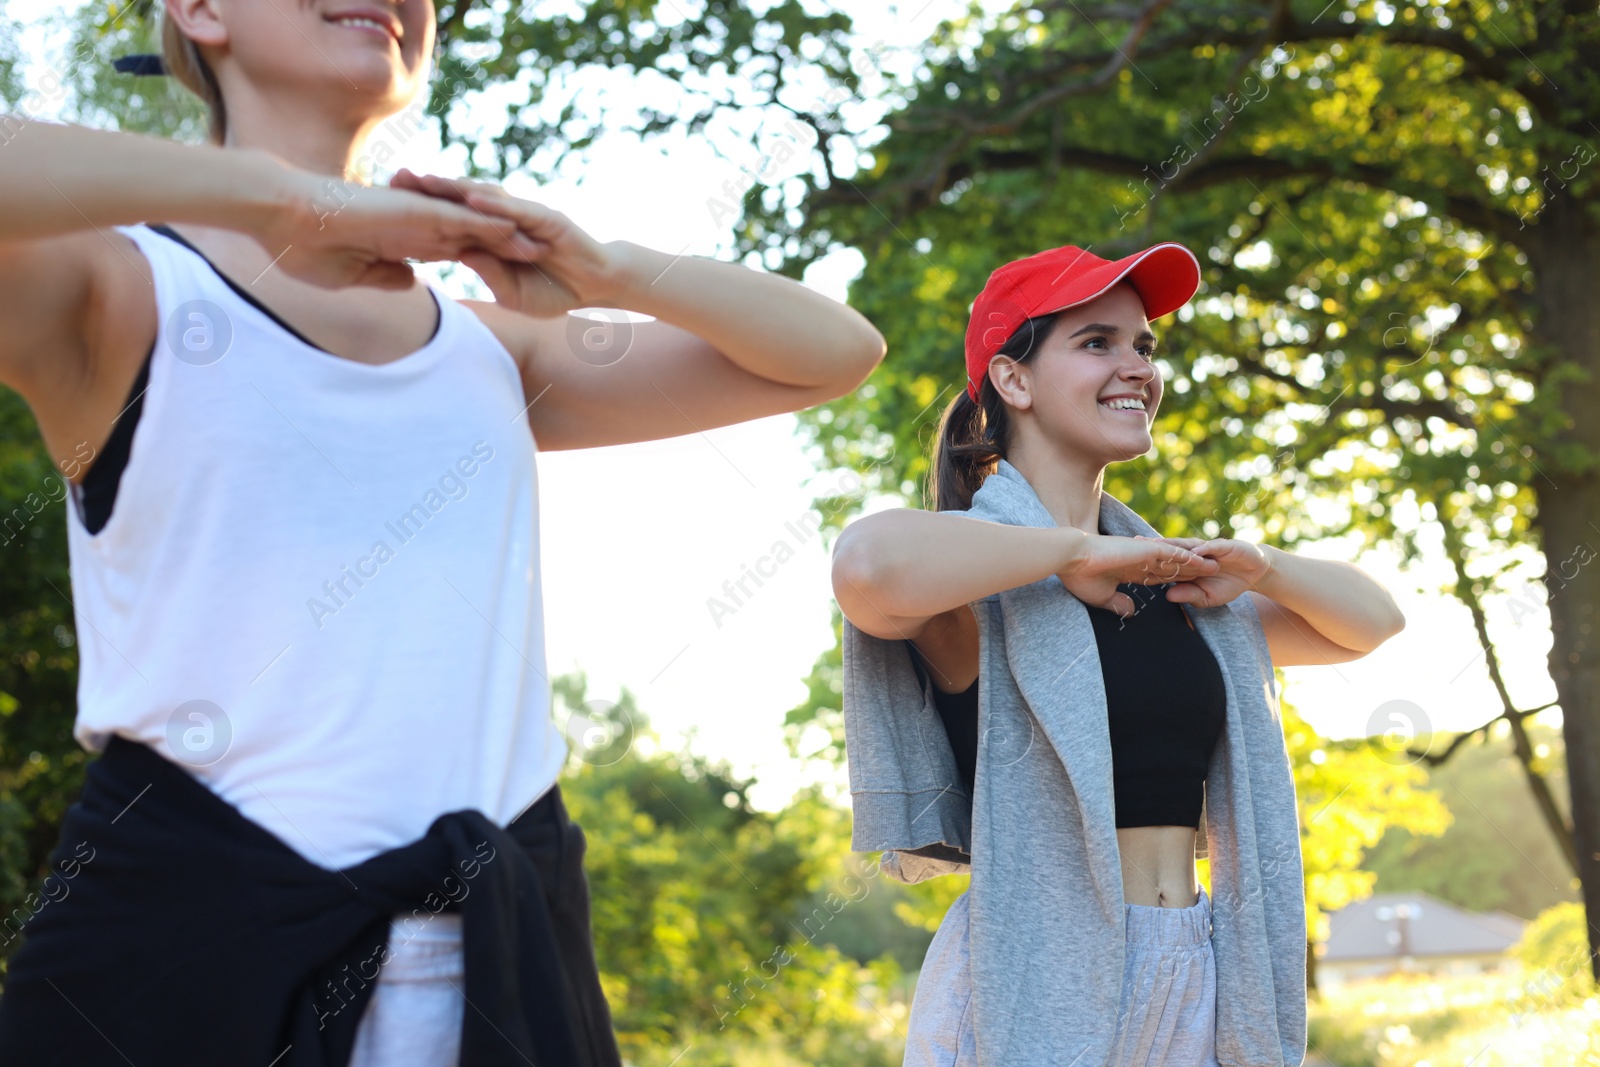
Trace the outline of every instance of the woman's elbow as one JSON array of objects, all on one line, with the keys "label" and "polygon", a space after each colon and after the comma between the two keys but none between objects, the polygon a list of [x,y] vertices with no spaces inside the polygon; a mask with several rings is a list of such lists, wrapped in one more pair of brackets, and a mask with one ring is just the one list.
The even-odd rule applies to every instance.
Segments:
[{"label": "woman's elbow", "polygon": [[1390,629],[1384,639],[1387,640],[1397,635],[1406,628],[1406,619],[1400,608],[1391,601],[1391,610]]},{"label": "woman's elbow", "polygon": [[1405,616],[1393,599],[1385,593],[1387,602],[1377,621],[1373,625],[1375,636],[1369,647],[1361,651],[1363,655],[1370,653],[1404,630],[1406,625]]},{"label": "woman's elbow", "polygon": [[846,365],[834,387],[837,391],[833,398],[846,396],[858,389],[867,381],[881,363],[886,355],[886,342],[881,333],[864,318],[860,318],[857,334],[845,348],[850,354],[848,359],[841,359]]},{"label": "woman's elbow", "polygon": [[842,592],[857,591],[870,593],[874,583],[875,567],[869,538],[862,537],[859,520],[843,528],[836,541],[831,566],[831,576],[836,598]]}]

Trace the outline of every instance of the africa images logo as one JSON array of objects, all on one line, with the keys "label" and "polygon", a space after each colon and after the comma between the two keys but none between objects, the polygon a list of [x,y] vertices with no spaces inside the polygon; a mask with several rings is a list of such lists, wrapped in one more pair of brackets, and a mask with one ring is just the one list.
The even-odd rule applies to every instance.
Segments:
[{"label": "africa images logo", "polygon": [[306,605],[318,630],[323,628],[326,618],[338,614],[367,582],[378,576],[381,567],[396,557],[398,549],[413,540],[430,520],[450,502],[464,499],[470,490],[467,483],[494,455],[494,449],[486,441],[474,441],[471,455],[463,455],[437,479],[437,487],[430,487],[421,499],[383,525],[396,543],[392,548],[387,540],[379,539],[353,564],[341,565],[339,575],[322,583],[322,591],[326,598],[307,597]]}]

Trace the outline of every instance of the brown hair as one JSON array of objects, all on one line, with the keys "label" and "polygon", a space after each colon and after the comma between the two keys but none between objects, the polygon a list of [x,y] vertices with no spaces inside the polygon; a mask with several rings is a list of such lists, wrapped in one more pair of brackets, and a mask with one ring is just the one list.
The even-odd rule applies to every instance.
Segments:
[{"label": "brown hair", "polygon": [[[974,402],[964,387],[945,411],[936,434],[926,496],[932,511],[969,510],[974,493],[1005,455],[1009,436],[1009,408],[986,374],[979,384],[979,400]],[[1048,337],[1057,316],[1053,313],[1026,320],[996,353],[1024,364],[1033,358]]]},{"label": "brown hair", "polygon": [[167,12],[163,11],[161,21],[161,46],[163,63],[167,71],[206,105],[209,115],[209,140],[216,145],[223,145],[226,132],[226,110],[217,80],[202,55],[197,44],[183,33]]}]

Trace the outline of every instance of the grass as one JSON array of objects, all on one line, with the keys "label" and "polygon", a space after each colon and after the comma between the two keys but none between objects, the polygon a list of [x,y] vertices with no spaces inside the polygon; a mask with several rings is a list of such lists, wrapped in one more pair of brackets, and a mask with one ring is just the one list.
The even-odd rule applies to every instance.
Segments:
[{"label": "grass", "polygon": [[1519,974],[1448,977],[1399,976],[1356,983],[1323,994],[1312,1002],[1310,1033],[1311,1049],[1338,1067],[1600,1067],[1600,991],[1572,983],[1549,995]]}]

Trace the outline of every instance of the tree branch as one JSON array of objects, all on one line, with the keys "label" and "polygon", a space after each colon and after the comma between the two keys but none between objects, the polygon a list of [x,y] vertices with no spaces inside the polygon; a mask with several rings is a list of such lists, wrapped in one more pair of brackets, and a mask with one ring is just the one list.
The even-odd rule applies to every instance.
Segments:
[{"label": "tree branch", "polygon": [[[1534,755],[1523,721],[1540,708],[1524,712],[1515,709],[1502,675],[1498,658],[1487,633],[1486,618],[1480,599],[1465,574],[1464,551],[1460,535],[1453,522],[1455,512],[1437,497],[1433,502],[1438,514],[1447,556],[1456,577],[1455,594],[1465,603],[1472,615],[1475,630],[1484,653],[1491,680],[1501,701],[1502,711],[1496,719],[1504,718],[1511,727],[1514,750],[1537,806],[1572,871],[1578,874],[1579,864],[1573,832],[1556,803],[1548,782],[1533,766]],[[1457,745],[1459,741],[1453,743],[1434,765],[1442,762]],[[1479,731],[1488,729],[1488,722]]]},{"label": "tree branch", "polygon": [[[1112,174],[1155,180],[1158,184],[1155,191],[1174,188],[1197,189],[1240,180],[1274,181],[1298,176],[1323,180],[1350,180],[1442,207],[1444,212],[1465,225],[1515,243],[1522,228],[1517,215],[1464,194],[1454,193],[1382,165],[1315,158],[1300,160],[1254,155],[1239,155],[1217,158],[1198,167],[1180,170],[1170,179],[1153,172],[1149,161],[1081,146],[1060,146],[1054,154],[1067,165]],[[1044,162],[1044,153],[1036,149],[979,149],[974,157],[930,169],[927,179],[896,182],[889,189],[904,188],[911,211],[927,206],[950,187],[980,172],[1035,169]],[[856,198],[838,194],[840,200]]]},{"label": "tree branch", "polygon": [[[1536,82],[1515,70],[1504,55],[1482,48],[1459,33],[1436,26],[1402,24],[1378,29],[1367,23],[1299,22],[1275,4],[1272,9],[1236,13],[1251,25],[1223,30],[1216,15],[1149,41],[1140,51],[1153,59],[1184,53],[1201,46],[1259,48],[1263,33],[1284,44],[1361,39],[1383,44],[1430,49],[1449,53],[1462,61],[1461,75],[1472,80],[1498,83],[1521,94],[1546,120],[1559,125],[1561,100],[1547,82]],[[1116,50],[1063,54],[1057,61],[1027,75],[1019,84],[1057,85],[1061,79],[1083,70],[1108,67],[1118,59]],[[931,132],[948,127],[949,117],[943,119],[944,124],[895,126],[908,132]],[[1118,8],[1105,11],[1127,18],[1131,11]],[[978,124],[957,119],[965,129],[983,128]]]}]

